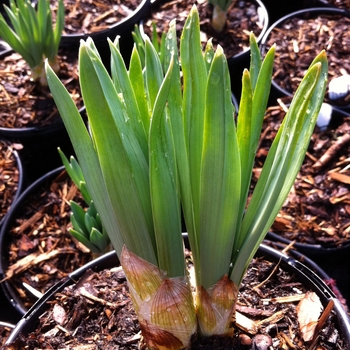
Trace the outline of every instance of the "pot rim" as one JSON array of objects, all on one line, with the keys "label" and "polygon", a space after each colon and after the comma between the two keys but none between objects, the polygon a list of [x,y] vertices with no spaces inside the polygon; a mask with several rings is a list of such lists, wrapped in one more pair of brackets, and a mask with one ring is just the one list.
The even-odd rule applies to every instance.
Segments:
[{"label": "pot rim", "polygon": [[[345,341],[349,347],[350,343],[350,320],[340,302],[328,286],[324,283],[320,277],[303,264],[291,257],[263,243],[260,246],[256,256],[264,256],[268,255],[276,262],[280,261],[285,269],[292,270],[304,284],[306,280],[315,287],[314,291],[318,294],[324,307],[331,299],[334,303],[334,309],[337,315],[339,326]],[[25,334],[31,331],[31,321],[37,319],[42,312],[47,308],[46,301],[50,299],[54,293],[61,291],[65,287],[74,283],[81,277],[86,270],[90,268],[94,270],[114,267],[118,265],[118,259],[115,251],[111,251],[81,267],[69,275],[46,292],[43,297],[36,302],[27,312],[17,324],[8,338],[6,344],[12,343],[16,338],[20,332]],[[184,238],[185,240],[187,235],[185,232]]]},{"label": "pot rim", "polygon": [[[350,248],[350,240],[347,240],[344,245],[338,246],[331,246],[327,247],[320,244],[310,244],[306,243],[294,242],[293,246],[299,250],[299,251],[308,255],[328,255],[337,253],[342,252],[347,252]],[[269,231],[266,236],[273,241],[282,243],[287,244],[291,244],[292,241],[279,235],[279,234]]]},{"label": "pot rim", "polygon": [[54,178],[61,172],[65,170],[65,166],[61,166],[55,169],[54,169],[43,175],[31,184],[20,194],[7,213],[0,229],[0,276],[0,280],[3,280],[0,287],[7,298],[9,302],[20,316],[24,315],[29,309],[25,307],[23,302],[13,288],[10,282],[5,279],[5,272],[7,268],[7,259],[1,252],[3,252],[5,248],[5,242],[7,241],[8,231],[15,218],[16,214],[31,193],[37,189],[42,183],[48,179]]},{"label": "pot rim", "polygon": [[[58,131],[66,130],[62,119],[60,118],[55,122],[47,125],[41,126],[36,126],[21,128],[12,128],[0,127],[0,136],[12,140],[16,140],[20,142],[35,137],[47,136],[53,133],[60,132]],[[12,48],[4,51],[0,52],[0,60],[9,55],[16,52]],[[85,112],[85,104],[79,109],[79,113],[83,116]],[[63,46],[62,48],[68,49]]]},{"label": "pot rim", "polygon": [[[17,185],[17,189],[11,204],[9,208],[13,207],[19,198],[22,193],[24,189],[25,181],[24,182],[25,174],[23,164],[20,156],[17,150],[14,150],[13,153],[15,157],[19,174],[19,180]],[[10,210],[11,209],[9,209],[7,213],[1,218],[0,223],[0,231],[2,227],[7,215]],[[13,142],[3,139],[6,143],[13,144]]]},{"label": "pot rim", "polygon": [[61,42],[62,46],[70,45],[74,43],[78,43],[82,40],[86,40],[89,36],[95,41],[103,40],[107,40],[107,36],[113,35],[115,36],[119,35],[124,31],[142,18],[144,13],[148,11],[151,3],[150,0],[142,0],[135,10],[128,16],[117,22],[105,29],[92,33],[86,33],[66,34],[62,35]]}]

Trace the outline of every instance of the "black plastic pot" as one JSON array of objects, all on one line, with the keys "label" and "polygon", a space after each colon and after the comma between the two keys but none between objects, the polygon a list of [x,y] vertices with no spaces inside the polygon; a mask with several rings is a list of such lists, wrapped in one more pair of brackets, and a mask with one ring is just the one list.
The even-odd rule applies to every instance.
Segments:
[{"label": "black plastic pot", "polygon": [[89,37],[92,38],[101,56],[103,62],[106,67],[109,68],[110,62],[110,52],[107,38],[109,38],[113,41],[118,36],[120,36],[120,50],[124,58],[128,60],[132,50],[133,45],[133,41],[131,33],[133,31],[135,24],[139,23],[140,20],[148,15],[150,8],[150,0],[142,0],[138,7],[129,16],[118,22],[112,25],[107,29],[106,29],[92,33],[84,34],[66,34],[62,35],[61,42],[61,47],[72,47],[79,48],[81,40],[85,40]]},{"label": "black plastic pot", "polygon": [[[19,173],[19,179],[17,187],[17,191],[12,201],[11,207],[12,206],[15,204],[23,190],[26,184],[25,181],[25,175],[21,159],[17,151],[14,150],[13,153],[15,157],[16,161],[17,168]],[[1,218],[0,219],[0,230],[1,228],[3,223],[7,214],[6,214]]]},{"label": "black plastic pot", "polygon": [[[346,241],[342,246],[336,245],[338,246],[323,246],[319,244],[308,244],[304,243],[294,242],[293,245],[298,251],[306,255],[311,257],[320,256],[329,256],[348,254],[350,251],[350,241]],[[283,243],[287,245],[292,243],[291,241],[273,232],[269,232],[267,235],[268,238],[274,241]]]},{"label": "black plastic pot", "polygon": [[[289,20],[296,17],[300,18],[309,19],[315,18],[320,15],[331,15],[346,17],[350,18],[350,12],[340,9],[328,7],[315,7],[313,8],[308,8],[290,13],[281,18],[272,24],[268,29],[264,35],[260,43],[260,49],[263,54],[266,53],[269,48],[267,45],[271,32],[276,28],[281,28],[284,23]],[[289,91],[282,87],[273,79],[272,82],[270,98],[271,104],[275,105],[278,98],[282,98],[286,96],[293,96],[294,91]],[[338,109],[343,110],[348,113],[350,112],[350,105],[339,105],[335,102],[329,100],[328,103],[333,107]],[[279,47],[277,46],[276,50],[278,51]]]},{"label": "black plastic pot", "polygon": [[303,9],[317,6],[318,0],[301,0],[287,1],[283,3],[283,6],[279,5],[277,5],[275,0],[263,0],[265,6],[266,6],[271,24],[288,14]]},{"label": "black plastic pot", "polygon": [[[334,303],[334,310],[337,316],[338,325],[346,344],[347,349],[350,345],[350,321],[346,313],[338,300],[333,293],[318,276],[307,267],[293,258],[284,254],[262,243],[256,256],[263,256],[267,259],[273,261],[280,262],[281,266],[285,269],[292,272],[298,280],[311,290],[318,294],[323,305],[326,306],[331,299]],[[119,263],[115,252],[110,252],[86,265],[71,274],[61,282],[56,285],[45,294],[24,316],[18,323],[7,340],[7,344],[14,342],[20,333],[25,335],[34,330],[41,314],[47,310],[48,306],[47,301],[53,298],[54,294],[61,291],[65,287],[74,283],[83,275],[86,270],[90,268],[95,271],[103,269],[117,266]]]},{"label": "black plastic pot", "polygon": [[12,317],[17,318],[17,319],[23,316],[28,310],[28,309],[25,305],[9,280],[4,280],[8,266],[8,255],[6,251],[10,237],[8,233],[15,221],[23,205],[28,199],[30,195],[46,184],[48,184],[64,170],[64,165],[49,172],[28,186],[22,194],[18,198],[7,214],[0,231],[0,281],[2,279],[1,288],[4,295],[10,304],[13,311]]}]

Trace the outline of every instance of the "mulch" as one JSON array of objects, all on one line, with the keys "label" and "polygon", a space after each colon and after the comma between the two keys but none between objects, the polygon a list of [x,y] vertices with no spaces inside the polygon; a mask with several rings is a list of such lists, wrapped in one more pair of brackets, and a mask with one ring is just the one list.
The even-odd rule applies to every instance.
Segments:
[{"label": "mulch", "polygon": [[[276,42],[276,49],[273,79],[276,84],[290,93],[294,93],[312,61],[321,50],[325,49],[326,51],[329,64],[329,73],[328,77],[329,81],[344,74],[350,74],[350,64],[349,60],[350,52],[350,18],[338,15],[323,13],[325,14],[309,17],[293,17],[286,21],[279,27],[272,30],[266,43],[265,50],[269,49]],[[345,96],[336,100],[331,100],[328,95],[328,88],[324,101],[336,106],[346,106],[350,104],[350,92]]]}]

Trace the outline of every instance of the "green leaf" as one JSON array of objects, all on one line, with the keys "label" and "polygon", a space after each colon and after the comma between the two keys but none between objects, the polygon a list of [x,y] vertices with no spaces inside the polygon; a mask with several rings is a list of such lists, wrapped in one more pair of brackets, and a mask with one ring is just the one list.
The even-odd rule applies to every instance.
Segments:
[{"label": "green leaf", "polygon": [[158,255],[159,267],[166,272],[169,277],[185,276],[185,262],[183,256],[183,245],[181,231],[181,217],[180,204],[177,179],[177,173],[174,150],[173,137],[171,131],[170,119],[166,115],[165,110],[166,102],[172,103],[170,93],[173,70],[173,62],[171,62],[167,73],[157,96],[155,103],[151,121],[149,142],[150,162],[150,186],[152,203],[153,221],[154,219]]},{"label": "green leaf", "polygon": [[148,163],[144,156],[143,151],[134,133],[130,120],[130,116],[124,114],[119,96],[108,73],[100,60],[91,48],[92,41],[88,38],[87,45],[81,45],[79,65],[82,93],[86,108],[101,170],[111,203],[111,209],[115,216],[120,228],[121,235],[125,244],[134,252],[143,258],[156,264],[155,247],[149,189]]},{"label": "green leaf", "polygon": [[[208,77],[205,101],[205,114],[203,140],[201,173],[200,178],[200,191],[199,244],[201,259],[200,270],[206,273],[201,273],[201,286],[207,289],[212,286],[228,272],[237,223],[237,216],[240,203],[240,196],[241,180],[239,151],[237,142],[235,125],[233,117],[234,109],[231,100],[231,86],[227,63],[226,59],[221,47],[218,47],[212,62]],[[230,207],[230,215],[226,212]]]},{"label": "green leaf", "polygon": [[[151,111],[149,111],[148,107],[146,94],[145,83],[143,78],[142,65],[138,50],[137,50],[135,46],[132,52],[131,57],[129,68],[129,77],[134,93],[138,106],[143,126],[145,131],[149,130],[150,123],[150,119]],[[146,132],[146,136],[148,140],[148,132]]]},{"label": "green leaf", "polygon": [[122,103],[121,104],[125,110],[125,115],[132,127],[136,138],[142,149],[146,160],[148,157],[148,150],[146,133],[148,133],[148,129],[144,129],[143,119],[140,113],[136,97],[134,93],[133,86],[130,80],[122,55],[115,45],[108,39],[111,55],[111,72],[114,85]]},{"label": "green leaf", "polygon": [[90,236],[90,240],[93,245],[98,248],[98,252],[100,253],[105,252],[109,244],[109,242],[106,238],[101,232],[94,228],[91,231]]},{"label": "green leaf", "polygon": [[251,78],[251,85],[254,92],[255,89],[262,63],[262,59],[261,57],[259,48],[256,41],[255,35],[251,32],[249,37],[250,41],[250,66],[249,70]]},{"label": "green leaf", "polygon": [[[188,157],[190,170],[191,182],[193,213],[198,215],[199,211],[199,185],[198,180],[200,176],[202,148],[202,143],[204,123],[205,94],[207,75],[207,71],[201,47],[198,10],[193,6],[185,23],[181,37],[180,44],[180,49],[181,65],[183,76],[183,103],[182,107],[183,111],[184,129],[186,140],[186,147],[188,151]],[[196,234],[188,230],[190,241],[198,239],[192,236]],[[193,216],[184,218],[189,226]],[[199,219],[198,216],[194,218],[197,227]]]},{"label": "green leaf", "polygon": [[[253,72],[253,78],[255,82],[253,83],[251,79],[251,75],[245,71],[243,74],[241,99],[238,116],[237,131],[238,142],[240,150],[242,187],[241,190],[241,200],[239,216],[241,218],[244,212],[247,198],[250,187],[252,172],[256,153],[260,138],[261,130],[269,95],[271,83],[275,49],[275,45],[270,49],[261,64],[260,53],[257,48],[256,41],[251,39],[251,43],[252,61],[251,68]],[[238,230],[233,249],[233,257],[240,248],[245,236],[240,234]]]},{"label": "green leaf", "polygon": [[97,209],[101,216],[105,228],[110,234],[112,244],[117,253],[121,251],[124,244],[120,231],[120,225],[111,211],[112,207],[106,186],[104,182],[99,162],[90,136],[80,114],[75,105],[71,97],[50,66],[46,63],[45,67],[49,86],[54,99],[70,138],[80,165],[85,176],[86,182]]},{"label": "green leaf", "polygon": [[70,229],[69,232],[72,236],[87,247],[91,252],[96,253],[101,253],[101,250],[97,247],[88,239],[75,230],[74,229]]},{"label": "green leaf", "polygon": [[147,37],[145,40],[145,63],[147,67],[145,71],[146,82],[146,86],[149,100],[150,109],[153,110],[154,104],[159,90],[164,77],[164,75],[160,59],[158,54]]}]

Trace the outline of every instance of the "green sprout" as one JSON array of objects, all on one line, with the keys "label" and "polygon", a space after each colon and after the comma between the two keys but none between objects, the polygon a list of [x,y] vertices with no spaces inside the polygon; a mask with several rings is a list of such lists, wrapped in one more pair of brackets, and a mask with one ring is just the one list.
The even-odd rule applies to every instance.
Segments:
[{"label": "green sprout", "polygon": [[[81,43],[79,55],[80,83],[90,125],[89,131],[69,94],[50,67],[46,65],[48,83],[72,142],[88,188],[128,280],[131,295],[146,343],[152,349],[182,349],[189,346],[191,337],[196,332],[204,336],[232,334],[232,322],[239,286],[249,264],[278,213],[294,182],[306,152],[325,93],[328,66],[325,51],[321,52],[310,65],[298,89],[270,150],[252,197],[248,200],[251,176],[270,89],[275,49],[274,45],[262,60],[254,35],[250,35],[251,49],[251,68],[243,71],[242,92],[237,124],[234,119],[230,79],[226,57],[220,46],[214,51],[210,41],[203,51],[201,46],[198,11],[194,5],[182,31],[179,51],[177,45],[175,21],[171,22],[165,40],[164,65],[150,39],[145,39],[144,49],[145,57],[144,66],[135,46],[127,69],[116,42],[109,41],[111,52],[111,76],[107,71],[91,38]],[[195,273],[194,298],[188,278],[181,224],[181,209],[184,214]]]},{"label": "green sprout", "polygon": [[236,0],[209,0],[207,1],[213,5],[213,12],[211,24],[214,29],[218,32],[221,32],[224,28],[226,23],[228,10],[233,6]]},{"label": "green sprout", "polygon": [[72,200],[70,202],[71,210],[72,212],[70,218],[72,226],[69,230],[69,233],[76,239],[87,247],[91,251],[94,256],[98,256],[109,250],[110,246],[110,241],[106,231],[102,224],[100,216],[97,211],[89,193],[81,168],[75,158],[71,156],[69,161],[62,151],[58,149],[59,154],[68,174],[79,190],[85,202],[88,206],[88,210],[85,210],[77,203]]},{"label": "green sprout", "polygon": [[45,59],[47,58],[54,71],[58,72],[59,68],[59,64],[57,56],[62,33],[64,25],[64,11],[63,0],[59,0],[57,19],[54,29],[53,27],[52,18],[49,0],[39,0],[37,6],[37,11],[33,6],[30,0],[10,0],[9,6],[3,5],[11,23],[11,27],[6,21],[2,14],[0,14],[0,37],[15,51],[20,54],[30,67],[33,81],[39,81],[41,85],[46,85],[46,80],[44,68]]}]

